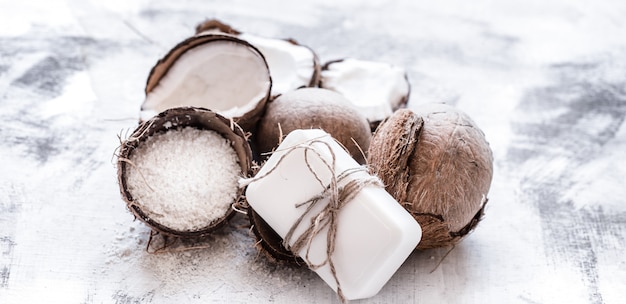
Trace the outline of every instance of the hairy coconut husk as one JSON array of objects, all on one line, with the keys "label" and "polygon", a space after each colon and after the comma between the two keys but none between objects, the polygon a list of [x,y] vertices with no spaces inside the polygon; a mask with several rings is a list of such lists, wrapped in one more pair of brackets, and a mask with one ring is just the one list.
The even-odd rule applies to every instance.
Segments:
[{"label": "hairy coconut husk", "polygon": [[[232,146],[236,153],[241,170],[240,175],[246,177],[252,176],[252,154],[245,135],[243,131],[235,122],[207,109],[192,107],[183,107],[166,110],[151,119],[140,124],[129,137],[121,145],[117,164],[118,172],[118,180],[121,194],[131,212],[155,231],[168,235],[179,237],[202,237],[222,226],[228,219],[234,215],[234,208],[229,208],[223,216],[212,222],[207,224],[204,228],[193,231],[178,231],[163,225],[148,216],[135,201],[127,183],[127,171],[132,165],[129,160],[135,149],[143,143],[150,136],[179,128],[191,127],[203,130],[215,131],[230,141]],[[243,196],[243,189],[238,189],[235,197],[237,198],[234,203]]]},{"label": "hairy coconut husk", "polygon": [[450,106],[439,104],[423,106],[416,112],[406,109],[398,110],[378,127],[371,141],[368,156],[368,163],[373,173],[380,177],[389,193],[410,212],[422,227],[422,239],[416,248],[421,249],[454,245],[475,228],[482,217],[493,174],[493,160],[492,153],[483,133],[466,114]]},{"label": "hairy coconut husk", "polygon": [[[231,117],[243,130],[248,131],[253,130],[264,109],[266,103],[269,99],[271,91],[272,81],[269,73],[269,68],[262,53],[253,45],[232,35],[222,34],[215,33],[215,34],[198,35],[190,37],[179,43],[174,47],[161,59],[157,62],[150,72],[146,83],[145,92],[147,97],[156,87],[160,85],[162,79],[177,62],[179,58],[189,51],[197,47],[211,43],[220,42],[230,42],[241,45],[249,50],[252,56],[256,56],[259,60],[263,61],[265,71],[261,71],[267,75],[268,86],[262,97],[257,100],[248,101],[254,105],[250,110],[243,114]],[[222,100],[215,100],[211,98],[205,98],[206,102],[201,106],[188,104],[183,98],[176,107],[192,106],[208,108],[214,111],[220,112],[220,110],[212,106],[212,102],[222,102]],[[141,108],[142,111],[149,110],[163,111],[163,109],[148,107],[145,101]],[[206,73],[212,73],[209,69]]]},{"label": "hairy coconut husk", "polygon": [[[315,87],[319,86],[321,79],[321,72],[322,68],[321,63],[317,54],[313,49],[305,45],[301,44],[293,38],[270,38],[258,36],[250,33],[242,32],[223,22],[217,19],[209,19],[202,22],[196,26],[195,33],[197,35],[213,34],[220,33],[232,35],[240,39],[247,41],[259,49],[264,55],[268,63],[270,71],[280,68],[280,66],[286,58],[282,58],[276,61],[272,59],[276,56],[269,56],[272,51],[272,46],[267,44],[268,41],[277,42],[282,42],[286,45],[290,45],[293,47],[281,47],[281,51],[285,54],[289,53],[289,49],[307,49],[311,56],[311,74],[307,76],[304,72],[298,72],[297,74],[304,79],[308,80],[282,90],[279,89],[281,82],[285,80],[280,77],[287,73],[272,73],[273,82],[272,95],[272,99],[291,90],[294,90],[303,87]],[[295,62],[296,65],[304,63]]]},{"label": "hairy coconut husk", "polygon": [[272,152],[278,146],[284,136],[297,129],[311,129],[316,128],[323,129],[344,146],[352,157],[361,164],[365,163],[365,154],[370,144],[371,132],[367,120],[340,94],[329,90],[318,88],[303,88],[283,94],[266,105],[266,111],[258,125],[257,133],[253,134],[253,139],[260,154]]}]

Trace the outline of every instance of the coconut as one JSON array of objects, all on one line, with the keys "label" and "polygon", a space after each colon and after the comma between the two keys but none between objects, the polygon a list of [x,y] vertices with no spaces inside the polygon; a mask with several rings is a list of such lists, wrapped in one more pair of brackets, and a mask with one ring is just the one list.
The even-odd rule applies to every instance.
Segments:
[{"label": "coconut", "polygon": [[248,33],[241,32],[224,23],[216,19],[212,19],[200,23],[196,28],[196,35],[221,33],[233,35],[240,39],[247,41],[259,49],[267,61],[273,82],[271,95],[274,97],[302,87],[311,87],[318,86],[320,78],[321,65],[315,52],[310,48],[297,42],[295,39],[280,39],[264,37]]},{"label": "coconut", "polygon": [[266,111],[258,125],[257,132],[252,136],[258,150],[262,154],[266,154],[274,150],[279,144],[284,136],[296,129],[309,129],[314,128],[323,129],[344,146],[353,158],[361,164],[365,164],[365,154],[370,144],[371,133],[367,119],[358,112],[347,99],[340,94],[329,90],[318,88],[304,88],[288,92],[267,104]]},{"label": "coconut", "polygon": [[[265,114],[261,119],[253,139],[259,151],[264,155],[268,154],[277,148],[283,137],[294,130],[316,128],[323,129],[336,139],[362,165],[365,161],[364,153],[369,146],[371,134],[367,120],[340,94],[329,90],[318,88],[304,88],[288,92],[268,103]],[[281,238],[252,208],[248,208],[248,216],[254,233],[258,241],[258,249],[272,260],[277,261],[284,261],[302,264],[302,259],[284,247]]]},{"label": "coconut", "polygon": [[272,83],[267,64],[260,51],[247,42],[230,35],[214,34],[189,37],[171,49],[152,69],[149,75],[145,89],[146,97],[141,107],[142,120],[148,119],[158,113],[170,108],[188,106],[208,108],[227,118],[231,118],[247,131],[251,131],[258,120],[269,97]]},{"label": "coconut", "polygon": [[335,91],[343,95],[354,104],[357,109],[367,118],[373,131],[381,121],[388,117],[396,110],[406,105],[410,94],[410,85],[405,69],[387,63],[349,58],[327,62],[322,69],[320,87]]},{"label": "coconut", "polygon": [[151,119],[140,124],[130,137],[122,143],[118,159],[118,177],[121,194],[131,212],[138,218],[154,230],[167,235],[182,237],[202,237],[224,224],[234,213],[232,205],[240,200],[243,190],[239,188],[237,182],[239,178],[252,176],[251,151],[243,131],[236,123],[210,110],[191,107],[168,109]]},{"label": "coconut", "polygon": [[373,136],[368,153],[368,163],[373,173],[380,177],[389,193],[410,212],[422,227],[422,239],[417,248],[422,249],[454,245],[475,228],[482,218],[493,173],[493,159],[491,150],[483,132],[475,124],[468,115],[459,110],[444,104],[420,105],[415,112],[408,109],[400,109],[380,125]]}]

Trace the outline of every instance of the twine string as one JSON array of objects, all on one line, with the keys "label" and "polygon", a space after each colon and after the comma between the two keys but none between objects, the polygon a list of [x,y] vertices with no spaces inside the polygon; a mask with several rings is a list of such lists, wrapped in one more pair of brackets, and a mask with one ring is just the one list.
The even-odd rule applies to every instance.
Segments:
[{"label": "twine string", "polygon": [[[311,270],[315,270],[328,265],[337,287],[337,294],[342,303],[346,302],[332,257],[335,250],[338,224],[338,216],[341,209],[356,197],[363,188],[370,186],[384,187],[381,180],[366,173],[356,177],[352,176],[361,172],[368,173],[367,168],[363,166],[348,169],[338,174],[335,172],[336,156],[330,144],[318,138],[315,138],[286,149],[284,154],[279,158],[275,166],[261,175],[240,181],[240,186],[244,186],[261,179],[272,173],[288,155],[299,149],[304,150],[304,160],[308,169],[322,188],[322,192],[303,202],[294,204],[296,208],[307,207],[290,228],[283,240],[283,246],[292,252],[297,253],[306,248],[303,259]],[[322,262],[314,263],[310,257],[312,241],[327,227],[326,257]],[[330,172],[330,181],[327,186],[323,181],[318,172],[313,168],[309,159],[311,157],[310,152],[322,162],[322,167]],[[329,150],[330,161],[323,157],[320,151],[312,145],[320,144]],[[295,232],[307,217],[311,219],[309,225],[300,235],[296,236]],[[317,214],[311,214],[313,209],[320,202],[328,199],[328,204],[321,209]],[[340,188],[339,184],[350,177],[354,177]]]}]

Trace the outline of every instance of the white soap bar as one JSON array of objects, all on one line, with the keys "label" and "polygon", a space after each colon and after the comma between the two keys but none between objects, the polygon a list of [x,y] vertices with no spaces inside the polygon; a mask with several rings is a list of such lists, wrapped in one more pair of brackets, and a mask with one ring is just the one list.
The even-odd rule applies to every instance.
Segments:
[{"label": "white soap bar", "polygon": [[[411,215],[390,195],[381,187],[372,185],[364,187],[351,201],[341,208],[337,220],[336,247],[334,253],[331,257],[334,263],[338,280],[344,297],[349,300],[371,297],[378,293],[415,248],[421,238],[421,228]],[[290,133],[267,161],[247,188],[246,195],[249,205],[283,238],[301,215],[305,212],[307,206],[295,207],[300,203],[305,202],[324,191],[331,181],[332,173],[322,160],[320,156],[330,165],[334,155],[335,161],[334,172],[336,176],[347,170],[361,167],[329,134],[321,130],[297,130]],[[313,238],[309,251],[309,261],[314,264],[322,263],[327,257],[328,226]],[[314,270],[328,285],[336,291],[337,285],[328,264]],[[291,245],[311,224],[311,218],[305,218],[295,231]],[[307,216],[314,217],[328,204],[329,199],[319,201]],[[366,172],[362,171],[348,176],[339,186],[357,178],[370,177]],[[316,152],[308,151],[305,159],[305,148],[289,149],[296,146],[301,147],[308,146]],[[305,259],[307,247],[296,253]]]}]

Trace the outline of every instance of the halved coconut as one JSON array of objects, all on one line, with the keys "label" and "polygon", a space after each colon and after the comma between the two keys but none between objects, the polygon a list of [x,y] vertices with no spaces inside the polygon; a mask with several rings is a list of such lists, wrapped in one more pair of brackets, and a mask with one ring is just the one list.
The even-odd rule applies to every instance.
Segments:
[{"label": "halved coconut", "polygon": [[164,234],[185,237],[203,236],[220,226],[235,213],[231,204],[238,202],[243,193],[237,182],[240,177],[252,175],[251,151],[243,131],[236,123],[210,110],[191,107],[183,107],[166,110],[149,120],[142,123],[122,145],[118,159],[118,177],[121,194],[131,212],[153,229]]},{"label": "halved coconut", "polygon": [[262,112],[271,91],[272,82],[267,64],[262,54],[253,46],[245,41],[229,35],[213,34],[191,37],[178,44],[154,66],[150,73],[145,90],[146,98],[141,108],[143,121],[167,109],[185,106],[202,107],[210,109],[227,118],[233,118],[246,132],[253,128]]},{"label": "halved coconut", "polygon": [[402,68],[386,63],[349,58],[327,62],[323,67],[321,74],[321,87],[338,92],[351,101],[368,120],[373,131],[381,121],[390,116],[396,110],[406,105],[410,92],[410,85],[406,71]]},{"label": "halved coconut", "polygon": [[212,19],[203,22],[196,27],[196,34],[199,35],[221,33],[231,34],[250,43],[259,49],[268,63],[273,82],[272,91],[271,95],[275,97],[289,91],[304,87],[313,87],[319,85],[321,66],[318,57],[314,51],[308,47],[300,44],[292,39],[280,39],[263,37],[247,33],[243,33],[218,20]]}]

